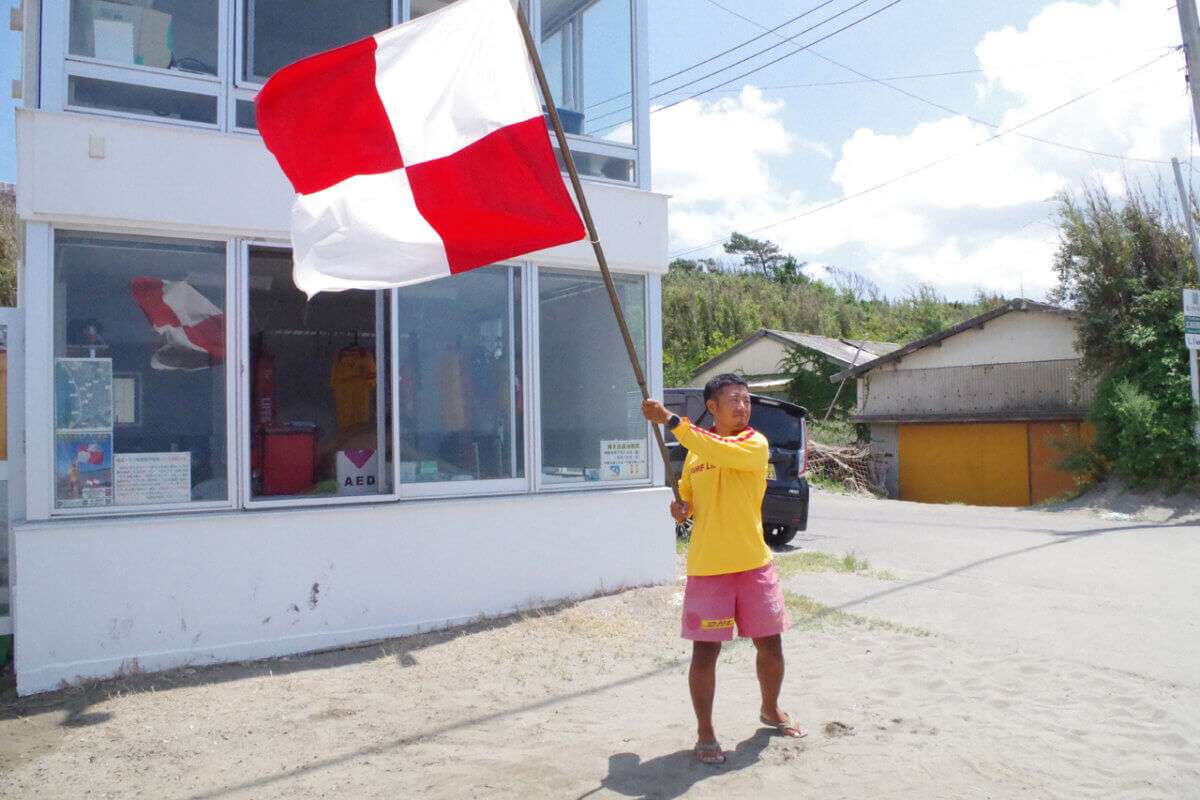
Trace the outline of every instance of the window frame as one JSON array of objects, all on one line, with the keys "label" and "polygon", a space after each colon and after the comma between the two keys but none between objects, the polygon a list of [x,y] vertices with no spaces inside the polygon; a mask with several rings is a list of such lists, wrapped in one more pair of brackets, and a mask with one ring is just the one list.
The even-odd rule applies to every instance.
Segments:
[{"label": "window frame", "polygon": [[[23,288],[27,322],[31,330],[54,326],[55,305],[54,288],[58,269],[55,244],[58,231],[220,243],[225,249],[226,313],[225,416],[227,497],[223,500],[173,504],[57,509],[55,503],[53,337],[28,337],[26,348],[28,389],[25,416],[29,436],[25,468],[29,520],[65,520],[98,517],[146,517],[227,511],[282,510],[492,496],[554,494],[566,492],[619,490],[660,485],[664,479],[648,422],[645,428],[648,464],[647,478],[604,481],[548,482],[542,477],[542,396],[539,279],[543,271],[599,278],[596,268],[519,259],[504,263],[520,270],[521,314],[514,318],[513,334],[519,329],[523,335],[522,364],[524,426],[523,439],[525,474],[524,478],[418,484],[401,482],[398,456],[390,463],[391,491],[377,495],[298,497],[255,499],[250,496],[249,464],[250,424],[249,249],[255,247],[290,249],[290,243],[276,239],[214,235],[144,226],[121,226],[74,223],[28,223],[25,236],[28,264],[46,263],[47,270],[30,270]],[[658,318],[656,314],[657,276],[648,273],[614,271],[614,275],[638,278],[642,285],[648,375],[651,393],[659,392]],[[388,342],[390,397],[386,412],[392,414],[390,443],[392,454],[400,454],[399,401],[399,308],[396,289],[390,291]]]},{"label": "window frame", "polygon": [[[233,12],[235,19],[232,29],[232,70],[228,84],[231,94],[237,89],[248,90],[251,96],[243,99],[253,99],[261,88],[265,85],[266,81],[258,81],[245,76],[247,62],[246,42],[249,29],[247,6],[253,0],[219,0],[226,7],[231,1],[234,5]],[[390,24],[394,26],[404,20],[410,6],[411,0],[390,0]],[[246,131],[250,129],[240,128],[237,130]]]},{"label": "window frame", "polygon": [[[542,272],[547,271],[562,274],[602,277],[598,269],[553,265],[537,262],[530,271],[535,275],[532,297],[537,308],[533,315],[533,335],[528,359],[539,367],[534,369],[536,385],[532,393],[536,401],[535,436],[534,460],[529,462],[537,471],[531,471],[534,494],[548,494],[578,491],[598,491],[655,486],[657,449],[648,421],[644,426],[647,448],[647,477],[605,481],[593,481],[547,482],[543,474],[542,419],[542,379],[540,367],[541,350],[540,333],[540,296],[538,292]],[[622,276],[639,278],[642,283],[645,341],[648,364],[642,364],[647,377],[649,391],[653,393],[656,389],[651,368],[651,347],[654,340],[652,329],[654,315],[651,305],[650,274],[610,270],[615,279]]]},{"label": "window frame", "polygon": [[[634,163],[634,175],[631,182],[589,175],[587,179],[620,185],[649,189],[649,180],[642,181],[643,172],[646,168],[646,160],[640,158],[641,143],[648,140],[648,120],[642,120],[649,112],[643,113],[642,102],[645,83],[639,78],[641,66],[648,56],[648,50],[643,54],[646,13],[643,0],[628,0],[630,10],[629,27],[630,57],[631,143],[616,142],[599,137],[572,133],[566,134],[573,152],[592,153],[628,159]],[[566,18],[563,30],[563,58],[565,62],[568,48],[572,57],[570,70],[574,79],[582,69],[581,27],[577,20],[588,8],[600,0],[592,0],[588,5]],[[542,55],[543,39],[541,32],[541,0],[536,0],[538,8],[537,21],[530,20],[531,29],[538,32],[535,38],[540,59]],[[567,31],[569,27],[571,44],[567,46]]]},{"label": "window frame", "polygon": [[[56,260],[58,231],[88,234],[102,233],[133,237],[149,237],[220,243],[225,247],[225,342],[227,356],[225,362],[225,417],[227,498],[223,501],[193,501],[188,503],[70,508],[57,508],[54,451],[55,434],[53,406],[55,391],[53,378],[55,357],[53,341],[47,341],[46,353],[48,360],[42,360],[43,390],[51,402],[42,415],[41,424],[37,427],[45,438],[45,469],[30,478],[47,481],[48,519],[127,516],[140,516],[233,510],[237,508],[237,479],[240,455],[232,445],[237,422],[234,408],[237,401],[238,371],[234,360],[230,357],[240,334],[239,320],[236,311],[234,242],[227,237],[204,238],[198,235],[142,229],[126,229],[97,225],[50,224],[48,228],[49,268],[46,272],[46,319],[53,328],[56,313],[54,287],[60,266]],[[30,458],[31,467],[39,460]],[[30,315],[29,320],[34,321],[37,315]]]},{"label": "window frame", "polygon": [[[48,97],[58,97],[56,109],[147,122],[208,130],[227,130],[225,92],[228,82],[228,0],[215,0],[217,7],[217,74],[213,75],[135,64],[122,64],[86,56],[73,55],[70,51],[70,22],[71,0],[59,0],[59,14],[43,15],[43,58],[52,61],[52,68],[44,70],[44,74],[55,76],[57,86],[46,85]],[[159,118],[146,114],[70,104],[69,85],[72,76],[210,96],[214,98],[216,118],[214,123]]]},{"label": "window frame", "polygon": [[[251,437],[250,413],[251,393],[249,294],[250,251],[251,247],[291,252],[291,243],[268,239],[242,238],[237,241],[238,263],[237,271],[240,327],[245,333],[237,344],[238,364],[237,447],[240,462],[245,466],[239,473],[238,488],[240,507],[249,510],[372,504],[394,502],[400,499],[398,492],[399,466],[395,455],[390,466],[391,491],[375,494],[344,496],[294,496],[255,498],[249,472]],[[383,345],[389,350],[388,384],[392,401],[386,405],[376,401],[376,419],[392,414],[392,426],[388,435],[393,454],[399,454],[399,433],[395,415],[399,372],[394,355],[398,350],[397,312],[395,290],[378,290],[376,294],[376,309],[386,294],[390,296],[390,303],[386,303],[389,332],[386,345],[376,337],[376,359]],[[388,393],[381,391],[383,385],[377,374],[377,396],[387,397]]]},{"label": "window frame", "polygon": [[[418,500],[425,499],[526,494],[532,492],[529,446],[532,392],[525,390],[523,394],[524,435],[520,446],[524,453],[525,477],[483,479],[466,481],[400,482],[400,500]],[[509,290],[519,287],[521,291],[521,317],[517,318],[510,302],[508,309],[510,320],[510,353],[514,336],[519,331],[523,339],[522,348],[521,379],[525,388],[530,386],[532,368],[529,352],[529,305],[528,294],[529,274],[534,268],[524,261],[505,261],[495,265],[509,268]],[[510,397],[515,395],[516,385],[510,383]],[[513,269],[519,271],[519,280],[513,280]],[[514,403],[512,410],[515,419],[516,408]]]},{"label": "window frame", "polygon": [[[237,126],[236,105],[239,100],[252,102],[264,84],[241,78],[245,54],[245,0],[218,0],[218,60],[216,76],[134,64],[124,65],[70,53],[70,0],[44,0],[42,48],[39,60],[42,79],[41,109],[89,114],[154,124],[259,136],[258,130]],[[633,141],[629,145],[577,134],[567,134],[573,152],[594,154],[632,160],[634,167],[632,180],[626,181],[591,175],[580,176],[586,180],[650,190],[649,142],[647,0],[630,0],[632,121]],[[212,123],[161,118],[150,115],[69,104],[68,84],[72,76],[213,96],[217,120]],[[542,45],[541,28],[541,0],[526,0],[528,19],[540,54]],[[411,0],[391,0],[392,25],[411,20]]]}]

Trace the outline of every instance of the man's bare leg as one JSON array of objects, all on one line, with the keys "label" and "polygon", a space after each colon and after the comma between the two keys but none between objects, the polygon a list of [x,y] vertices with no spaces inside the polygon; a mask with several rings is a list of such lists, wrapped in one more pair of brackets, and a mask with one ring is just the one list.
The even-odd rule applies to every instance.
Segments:
[{"label": "man's bare leg", "polygon": [[780,733],[792,737],[805,735],[803,729],[798,727],[779,706],[779,701],[785,669],[781,635],[753,639],[756,650],[756,665],[762,699],[761,716],[763,721],[779,728]]},{"label": "man's bare leg", "polygon": [[721,650],[721,642],[705,642],[695,641],[693,645],[693,651],[689,675],[689,686],[698,725],[698,742],[703,744],[716,742],[716,737],[712,719],[712,712],[715,694],[715,677],[717,660]]}]

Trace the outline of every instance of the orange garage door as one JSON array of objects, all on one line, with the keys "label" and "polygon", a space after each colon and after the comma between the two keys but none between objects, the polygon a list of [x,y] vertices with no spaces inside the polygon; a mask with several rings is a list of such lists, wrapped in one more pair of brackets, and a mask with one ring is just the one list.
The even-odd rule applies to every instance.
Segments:
[{"label": "orange garage door", "polygon": [[912,424],[901,424],[899,430],[900,499],[932,503],[961,503],[992,506],[1024,506],[1030,504],[1029,441],[1027,424],[1013,423]]}]

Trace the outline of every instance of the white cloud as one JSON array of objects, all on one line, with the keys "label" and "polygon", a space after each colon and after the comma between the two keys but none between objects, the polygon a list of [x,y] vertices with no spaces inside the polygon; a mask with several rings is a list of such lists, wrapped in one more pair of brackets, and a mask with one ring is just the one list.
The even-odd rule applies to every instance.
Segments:
[{"label": "white cloud", "polygon": [[[812,158],[827,145],[801,142],[781,121],[785,102],[769,100],[756,88],[746,87],[740,95],[711,102],[692,100],[652,116],[654,188],[673,195],[670,226],[673,252],[721,240],[732,230],[748,231],[791,217],[797,218],[761,232],[803,258],[863,272],[893,295],[914,282],[931,282],[955,296],[969,295],[974,287],[1038,297],[1053,285],[1051,261],[1057,242],[1046,201],[1058,192],[1090,182],[1120,191],[1125,177],[1146,176],[1146,165],[1089,155],[1010,134],[986,144],[996,130],[962,116],[938,115],[897,136],[862,127],[842,143],[828,175],[841,194],[811,198],[782,184],[777,175],[785,159]],[[1026,25],[987,33],[975,48],[982,70],[979,95],[1004,108],[1001,129],[1023,123],[1166,52],[1160,48],[1178,39],[1174,11],[1155,0],[1104,0],[1098,3],[1052,2]],[[1164,160],[1187,153],[1191,125],[1179,56],[1173,53],[1142,72],[1021,129],[1021,133],[1129,158]],[[823,211],[815,209],[959,152],[951,161]]]}]

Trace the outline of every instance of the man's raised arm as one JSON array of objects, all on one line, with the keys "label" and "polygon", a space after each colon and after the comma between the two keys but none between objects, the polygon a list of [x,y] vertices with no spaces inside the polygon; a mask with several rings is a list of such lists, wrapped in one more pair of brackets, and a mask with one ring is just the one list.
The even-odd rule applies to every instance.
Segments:
[{"label": "man's raised arm", "polygon": [[650,399],[643,402],[643,414],[649,421],[659,424],[667,424],[679,420],[670,429],[682,446],[707,463],[720,467],[740,470],[766,473],[769,459],[769,447],[765,438],[748,428],[735,436],[722,436],[695,426],[688,418],[680,418],[670,414],[660,401]]}]

